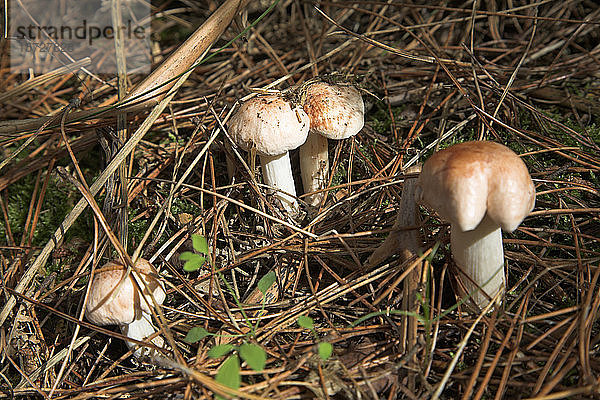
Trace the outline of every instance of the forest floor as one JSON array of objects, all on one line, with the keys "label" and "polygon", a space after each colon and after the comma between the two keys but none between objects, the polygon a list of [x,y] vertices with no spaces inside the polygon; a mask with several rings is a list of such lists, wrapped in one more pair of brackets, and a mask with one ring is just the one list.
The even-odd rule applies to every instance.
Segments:
[{"label": "forest floor", "polygon": [[[146,76],[131,73],[126,84],[113,76],[61,71],[38,78],[10,71],[7,40],[1,41],[0,88],[0,324],[0,398],[107,399],[189,399],[223,397],[283,399],[307,398],[396,399],[523,399],[598,398],[600,389],[600,8],[590,1],[541,1],[515,7],[513,1],[443,2],[444,6],[369,0],[325,1],[280,0],[277,4],[257,0],[217,39],[208,59],[194,69],[164,108],[128,109],[126,116],[127,132],[117,132],[115,113],[95,113],[117,103],[117,89],[135,88]],[[460,276],[450,251],[450,226],[432,210],[418,206],[413,225],[394,226],[397,217],[413,205],[407,189],[416,176],[411,167],[422,163],[436,151],[468,140],[489,140],[504,144],[520,155],[530,171],[537,193],[535,208],[514,233],[504,233],[506,291],[499,305],[474,313],[457,291]],[[293,91],[312,78],[353,84],[361,91],[366,110],[364,128],[353,138],[329,143],[331,178],[320,206],[308,206],[300,179],[298,150],[290,153],[301,213],[291,217],[262,183],[260,164],[230,142],[222,128],[239,100],[254,92]],[[82,316],[91,272],[123,252],[151,260],[166,291],[166,299],[153,321],[169,345],[159,365],[134,359],[117,327],[96,327]],[[217,1],[157,1],[153,10],[153,70],[216,10]],[[122,175],[108,174],[108,184],[93,189],[121,145],[141,129],[146,129],[132,152],[123,157]],[[399,236],[398,247],[369,258],[390,234]],[[180,255],[195,251],[205,254],[186,270]],[[417,249],[403,246],[405,239],[417,241]],[[85,193],[84,209],[76,208]],[[59,228],[60,240],[51,238]]]}]

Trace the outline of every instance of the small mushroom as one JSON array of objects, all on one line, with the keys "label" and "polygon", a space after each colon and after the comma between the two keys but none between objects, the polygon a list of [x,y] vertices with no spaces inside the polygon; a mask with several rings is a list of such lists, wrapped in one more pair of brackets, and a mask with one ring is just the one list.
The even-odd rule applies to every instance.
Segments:
[{"label": "small mushroom", "polygon": [[451,247],[454,260],[465,276],[460,278],[466,294],[470,294],[475,305],[480,309],[486,307],[492,298],[505,287],[504,260],[501,229],[507,232],[513,232],[533,208],[535,203],[535,188],[525,164],[512,150],[498,143],[482,141],[474,141],[454,145],[433,155],[425,162],[418,183],[418,197],[422,203],[437,211],[440,216],[451,223]]},{"label": "small mushroom", "polygon": [[309,120],[302,108],[297,107],[279,95],[264,95],[255,97],[243,103],[237,112],[231,118],[228,125],[230,135],[233,141],[244,150],[249,151],[254,148],[260,157],[264,180],[266,184],[279,190],[275,195],[290,214],[296,214],[298,210],[295,188],[288,151],[297,148],[305,142],[308,134]]},{"label": "small mushroom", "polygon": [[[137,271],[132,269],[130,275],[122,281],[127,268],[119,261],[111,261],[97,271],[92,282],[86,304],[85,316],[91,322],[98,325],[118,325],[125,336],[141,341],[158,332],[152,323],[150,308],[153,304],[148,292],[149,288],[157,304],[162,304],[167,296],[162,283],[154,276],[156,272],[151,264],[143,259],[139,259],[135,264]],[[150,358],[155,360],[158,356],[154,350],[142,347],[135,350],[134,357],[138,359]],[[150,340],[155,346],[164,347],[163,337],[157,336]],[[132,348],[139,346],[135,343],[127,341],[127,347]],[[138,285],[142,290],[141,294],[132,279],[136,279]]]},{"label": "small mushroom", "polygon": [[[364,125],[364,103],[358,90],[349,85],[337,85],[319,81],[309,84],[306,88],[304,96],[303,107],[310,119],[310,132],[306,141],[300,148],[300,162],[303,185],[305,193],[317,191],[326,187],[329,177],[328,139],[341,140],[356,135]],[[318,206],[324,196],[324,191],[307,197],[307,202],[314,206]]]}]

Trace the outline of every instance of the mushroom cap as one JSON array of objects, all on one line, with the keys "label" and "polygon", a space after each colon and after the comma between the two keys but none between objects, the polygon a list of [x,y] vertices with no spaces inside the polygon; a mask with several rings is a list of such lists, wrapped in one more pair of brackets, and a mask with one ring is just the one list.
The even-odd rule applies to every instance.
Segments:
[{"label": "mushroom cap", "polygon": [[310,118],[310,127],[311,131],[319,134],[329,139],[341,140],[355,135],[361,130],[364,125],[364,103],[359,91],[352,86],[348,85],[343,86],[331,84],[324,82],[316,82],[309,85],[306,90],[303,108]]},{"label": "mushroom cap", "polygon": [[475,229],[486,214],[505,231],[513,232],[533,208],[535,203],[535,188],[526,166],[519,156],[505,146],[494,142],[482,141],[472,141],[455,145],[436,153],[425,162],[419,180],[419,201],[436,210],[440,216],[456,225],[464,232]]},{"label": "mushroom cap", "polygon": [[110,261],[97,271],[92,282],[86,305],[86,316],[89,321],[98,325],[125,325],[135,321],[141,312],[151,313],[147,303],[141,296],[132,279],[135,276],[149,304],[153,304],[140,278],[144,280],[158,304],[162,304],[166,298],[166,293],[160,281],[153,276],[156,272],[150,263],[143,259],[139,259],[134,266],[140,270],[141,275],[133,270],[120,287],[118,293],[113,295],[126,271],[126,267],[119,261]]},{"label": "mushroom cap", "polygon": [[307,139],[309,127],[309,118],[301,108],[294,105],[279,95],[264,95],[251,98],[242,104],[236,114],[231,117],[228,124],[230,137],[239,146],[248,151],[253,147],[260,155],[279,156],[302,145]]}]

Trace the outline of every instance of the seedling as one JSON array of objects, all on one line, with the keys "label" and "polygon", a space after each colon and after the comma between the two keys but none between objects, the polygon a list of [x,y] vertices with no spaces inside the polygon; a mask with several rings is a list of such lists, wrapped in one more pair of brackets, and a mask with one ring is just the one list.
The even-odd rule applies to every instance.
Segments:
[{"label": "seedling", "polygon": [[[240,368],[240,357],[252,369],[259,372],[264,369],[266,362],[266,351],[260,346],[249,341],[253,338],[260,322],[260,317],[263,313],[266,301],[266,293],[274,283],[276,278],[275,272],[271,271],[259,280],[258,287],[263,296],[261,309],[257,314],[259,318],[254,326],[250,321],[233,289],[218,271],[217,276],[225,285],[237,304],[250,330],[246,334],[236,335],[238,337],[244,337],[243,343],[239,346],[228,344],[213,345],[206,355],[211,358],[219,358],[232,353],[220,366],[215,379],[218,382],[232,389],[238,389],[241,383]],[[212,264],[208,244],[204,236],[192,233],[192,243],[195,252],[183,252],[179,258],[185,262],[183,269],[191,273],[201,268],[207,261]],[[205,328],[196,326],[190,329],[183,341],[193,344],[209,336],[221,336],[208,332]]]},{"label": "seedling", "polygon": [[[320,341],[316,331],[314,327],[314,323],[313,319],[309,317],[304,315],[300,315],[297,320],[298,325],[303,328],[310,330],[313,335],[317,341]],[[319,356],[324,362],[331,357],[333,351],[333,347],[331,343],[327,342],[318,342],[317,346]]]}]

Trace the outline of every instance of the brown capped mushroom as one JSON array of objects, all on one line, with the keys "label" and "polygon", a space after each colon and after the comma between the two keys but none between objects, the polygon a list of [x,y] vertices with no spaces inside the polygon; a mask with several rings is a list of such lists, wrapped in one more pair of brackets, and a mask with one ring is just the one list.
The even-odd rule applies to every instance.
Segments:
[{"label": "brown capped mushroom", "polygon": [[[351,85],[337,85],[319,81],[308,85],[304,95],[303,107],[310,119],[310,132],[306,141],[300,148],[300,160],[301,172],[304,190],[307,193],[324,189],[329,179],[328,139],[341,140],[356,135],[364,125],[364,103],[358,90]],[[316,207],[325,196],[322,192],[307,197],[307,202]]]},{"label": "brown capped mushroom", "polygon": [[504,290],[505,283],[503,250],[501,229],[508,232],[513,232],[533,208],[535,203],[535,188],[524,162],[512,150],[498,143],[482,141],[475,141],[454,145],[433,155],[425,162],[419,179],[420,201],[435,210],[443,218],[451,222],[451,246],[454,260],[466,277],[459,279],[477,307],[484,308],[497,293]]}]

